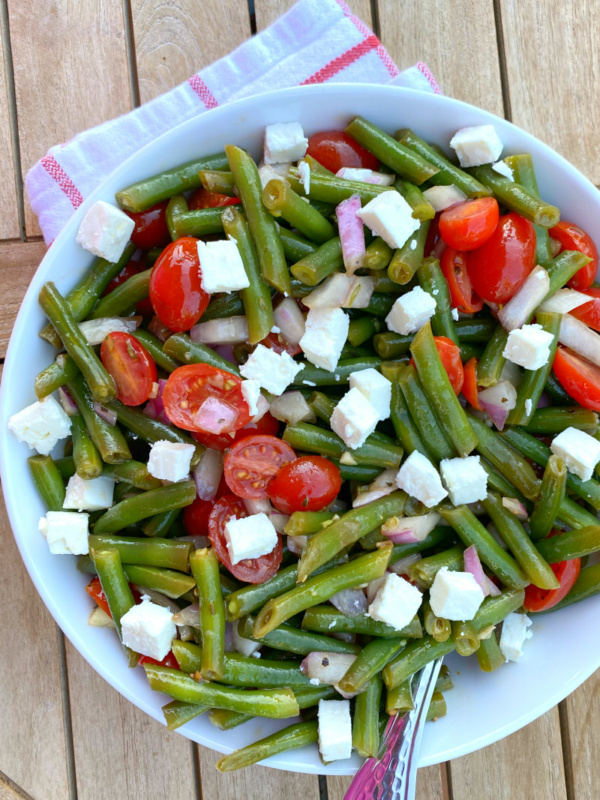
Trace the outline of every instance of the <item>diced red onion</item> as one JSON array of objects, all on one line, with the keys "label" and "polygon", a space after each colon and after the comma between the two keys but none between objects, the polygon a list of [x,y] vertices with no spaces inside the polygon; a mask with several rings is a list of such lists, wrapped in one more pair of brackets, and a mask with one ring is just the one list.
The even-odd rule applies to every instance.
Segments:
[{"label": "diced red onion", "polygon": [[518,291],[498,313],[498,318],[505,329],[509,332],[522,326],[544,299],[548,293],[550,286],[549,274],[542,266],[536,266]]},{"label": "diced red onion", "polygon": [[195,549],[204,549],[211,546],[211,542],[207,536],[183,536],[175,538],[178,541],[183,541],[192,542]]},{"label": "diced red onion", "polygon": [[489,582],[484,572],[475,546],[471,544],[464,552],[464,567],[465,571],[471,573],[482,590],[485,597],[489,594]]},{"label": "diced red onion", "polygon": [[253,515],[263,513],[269,516],[273,510],[270,501],[266,498],[245,498],[243,502],[249,515]]},{"label": "diced red onion", "polygon": [[526,508],[518,499],[510,497],[502,497],[502,505],[510,511],[517,517],[521,520],[524,521],[528,519],[528,512]]},{"label": "diced red onion", "polygon": [[[147,416],[151,419],[157,420],[166,424],[170,424],[170,421],[166,414],[162,398],[167,381],[164,379],[159,379],[158,384],[158,392],[156,397],[148,401],[143,410],[143,414]],[[115,416],[115,423],[116,421],[116,414]]]},{"label": "diced red onion", "polygon": [[111,616],[104,611],[104,610],[97,606],[93,609],[88,618],[87,622],[88,626],[106,628],[115,628],[115,623]]},{"label": "diced red onion", "polygon": [[270,413],[277,419],[291,425],[295,425],[300,422],[315,422],[316,418],[314,412],[308,404],[300,391],[290,391],[274,398],[270,405]]},{"label": "diced red onion", "polygon": [[247,320],[245,316],[233,316],[225,318],[216,319],[205,322],[201,322],[191,328],[190,333],[190,337],[192,341],[204,344],[239,344],[247,341],[249,336]]},{"label": "diced red onion", "polygon": [[237,410],[230,405],[213,396],[209,396],[204,401],[194,415],[194,424],[202,430],[210,433],[219,434],[225,431],[232,430],[238,418],[239,414]]},{"label": "diced red onion", "polygon": [[349,654],[318,651],[313,651],[307,655],[301,663],[300,668],[301,672],[310,679],[316,679],[321,683],[329,685],[334,685],[338,683],[355,661],[357,656],[353,654]]},{"label": "diced red onion", "polygon": [[209,345],[216,353],[226,360],[235,365],[239,364],[236,358],[235,358],[233,345],[221,344],[217,344],[215,345]]},{"label": "diced red onion", "polygon": [[439,260],[442,256],[447,247],[446,243],[440,236],[433,248],[431,254],[431,256]]},{"label": "diced red onion", "polygon": [[354,280],[352,276],[344,273],[335,273],[324,280],[321,284],[303,299],[303,304],[308,308],[339,308],[343,307],[347,297],[348,297],[354,284]]},{"label": "diced red onion", "polygon": [[203,500],[212,500],[216,495],[223,471],[223,466],[221,453],[213,449],[207,448],[193,471],[193,476],[196,486],[198,497]]},{"label": "diced red onion", "polygon": [[542,392],[542,393],[538,402],[537,407],[539,409],[548,407],[552,405],[552,401],[550,397],[546,392]]},{"label": "diced red onion", "polygon": [[486,576],[488,591],[489,596],[495,597],[501,595],[501,591],[491,579]]},{"label": "diced red onion", "polygon": [[423,195],[433,207],[436,213],[440,212],[460,202],[466,200],[466,195],[454,184],[444,185],[434,186],[424,191]]},{"label": "diced red onion", "polygon": [[379,172],[364,168],[343,167],[337,171],[336,176],[348,180],[356,181],[378,185],[392,185],[394,182],[394,176],[386,173]]},{"label": "diced red onion", "polygon": [[165,342],[173,333],[155,314],[148,325],[148,331],[158,338],[161,342]]},{"label": "diced red onion", "polygon": [[232,623],[232,635],[233,645],[236,651],[244,656],[249,657],[254,653],[260,650],[262,645],[258,642],[255,642],[240,635],[238,630],[239,620]]},{"label": "diced red onion", "polygon": [[592,330],[587,325],[568,314],[564,314],[561,320],[559,335],[559,342],[564,345],[596,365],[600,366],[600,335]]},{"label": "diced red onion", "polygon": [[559,290],[553,295],[542,303],[539,310],[541,311],[562,314],[566,314],[590,301],[590,297],[576,290],[567,288],[564,288]]},{"label": "diced red onion", "polygon": [[149,396],[149,399],[155,399],[158,395],[159,390],[159,386],[158,382],[153,382],[152,385]]},{"label": "diced red onion", "polygon": [[422,559],[421,555],[417,553],[406,557],[395,562],[389,566],[388,571],[400,575],[408,574],[408,568]]},{"label": "diced red onion", "polygon": [[131,584],[134,589],[141,595],[146,596],[154,603],[170,610],[174,614],[179,613],[180,609],[176,602],[172,599],[157,591],[137,584]]},{"label": "diced red onion", "polygon": [[228,621],[225,625],[225,641],[224,648],[225,652],[235,652],[237,649],[235,645],[234,634],[234,628],[233,623]]},{"label": "diced red onion", "polygon": [[272,510],[269,516],[269,518],[275,529],[278,533],[284,533],[285,526],[289,520],[290,516],[285,514],[280,513],[274,510]]},{"label": "diced red onion", "polygon": [[385,580],[386,576],[385,574],[379,578],[370,581],[366,588],[366,593],[367,605],[370,605],[373,601],[377,593],[382,586]]},{"label": "diced red onion", "polygon": [[479,392],[478,397],[480,404],[499,430],[503,429],[510,411],[516,406],[517,394],[515,387],[508,380],[503,380],[491,387]]},{"label": "diced red onion", "polygon": [[261,392],[258,397],[256,405],[257,408],[257,412],[254,416],[251,421],[254,423],[258,422],[270,409],[270,405],[265,397]]},{"label": "diced red onion", "polygon": [[274,309],[274,320],[276,324],[280,329],[280,333],[286,340],[292,344],[297,344],[305,333],[305,319],[294,298],[289,297],[283,299]]},{"label": "diced red onion", "polygon": [[361,197],[356,194],[343,201],[337,206],[336,211],[344,265],[347,272],[352,274],[363,265],[366,250],[365,246],[364,223],[357,214],[361,209]]},{"label": "diced red onion", "polygon": [[101,344],[109,333],[116,332],[121,332],[130,333],[136,330],[142,320],[142,316],[132,316],[130,317],[109,317],[87,320],[79,323],[79,327],[89,345],[94,346]]},{"label": "diced red onion", "polygon": [[423,541],[438,523],[441,518],[437,512],[431,512],[427,514],[410,517],[393,517],[386,521],[382,527],[381,533],[391,541],[396,544],[408,544]]},{"label": "diced red onion", "polygon": [[358,493],[354,499],[352,504],[354,508],[362,506],[388,495],[396,489],[396,478],[397,470],[390,469],[386,469],[370,484],[366,488],[363,492]]},{"label": "diced red onion", "polygon": [[199,615],[199,603],[194,603],[184,608],[173,614],[172,619],[176,625],[184,625],[197,628],[200,626]]},{"label": "diced red onion", "polygon": [[304,535],[299,535],[295,536],[291,535],[287,535],[287,546],[289,551],[300,558],[302,552],[308,541],[308,536]]},{"label": "diced red onion", "polygon": [[366,613],[367,609],[367,601],[364,592],[360,589],[345,589],[334,594],[328,601],[337,608],[344,616],[353,617]]},{"label": "diced red onion", "polygon": [[68,416],[74,416],[79,414],[79,410],[71,395],[65,387],[61,386],[58,390],[59,398],[63,409]]},{"label": "diced red onion", "polygon": [[100,403],[94,402],[93,407],[94,412],[108,424],[112,426],[115,426],[117,422],[117,414],[112,410],[107,408]]}]

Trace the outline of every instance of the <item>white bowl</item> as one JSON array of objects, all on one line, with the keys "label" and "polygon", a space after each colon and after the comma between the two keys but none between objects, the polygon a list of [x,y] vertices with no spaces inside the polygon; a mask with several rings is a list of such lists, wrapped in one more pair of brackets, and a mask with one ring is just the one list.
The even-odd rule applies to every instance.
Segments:
[{"label": "white bowl", "polygon": [[[29,475],[26,459],[32,453],[7,432],[7,418],[34,400],[33,377],[56,356],[52,347],[36,337],[45,320],[36,299],[44,281],[52,280],[65,293],[88,271],[93,257],[74,243],[76,231],[89,205],[100,198],[112,202],[116,191],[138,180],[197,157],[219,151],[227,143],[236,143],[258,156],[266,124],[299,120],[308,134],[327,129],[341,129],[354,115],[362,115],[392,134],[399,128],[411,127],[427,140],[446,147],[453,133],[460,127],[493,122],[506,147],[503,155],[528,151],[533,155],[542,197],[560,207],[565,219],[574,220],[590,232],[596,231],[600,210],[600,192],[567,161],[532,136],[492,114],[450,98],[396,87],[333,84],[289,89],[246,99],[211,111],[176,128],[145,147],[114,172],[75,213],[48,252],[33,279],[20,310],[10,342],[4,370],[0,403],[0,452],[1,474],[9,516],[19,549],[36,588],[60,627],[82,655],[115,689],[162,724],[164,697],[150,690],[142,669],[129,669],[113,631],[86,626],[92,603],[83,589],[88,579],[76,571],[75,559],[51,556],[36,527],[44,508]],[[600,638],[596,635],[600,596],[552,615],[534,618],[533,635],[520,664],[508,664],[490,676],[481,672],[475,659],[448,658],[456,688],[447,695],[448,716],[425,728],[419,765],[432,765],[470,752],[494,742],[536,719],[578,687],[600,664]],[[285,725],[260,719],[224,733],[213,726],[201,716],[178,730],[194,741],[226,754]],[[277,755],[264,763],[272,767],[309,773],[352,774],[360,764],[358,757],[323,767],[315,746]]]}]

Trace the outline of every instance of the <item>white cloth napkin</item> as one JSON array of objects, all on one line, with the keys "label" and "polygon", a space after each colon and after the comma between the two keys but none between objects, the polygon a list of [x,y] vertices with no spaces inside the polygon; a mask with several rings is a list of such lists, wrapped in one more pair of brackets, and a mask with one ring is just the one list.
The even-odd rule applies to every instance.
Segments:
[{"label": "white cloth napkin", "polygon": [[46,243],[50,245],[66,222],[87,196],[115,169],[134,152],[169,129],[212,108],[240,98],[290,86],[327,82],[354,82],[391,83],[439,93],[440,89],[427,66],[421,62],[401,72],[377,38],[361,20],[354,16],[342,0],[299,0],[291,9],[264,31],[245,42],[230,54],[190,77],[187,81],[133,111],[78,134],[66,144],[55,146],[28,171],[25,183],[31,207],[37,215]]}]

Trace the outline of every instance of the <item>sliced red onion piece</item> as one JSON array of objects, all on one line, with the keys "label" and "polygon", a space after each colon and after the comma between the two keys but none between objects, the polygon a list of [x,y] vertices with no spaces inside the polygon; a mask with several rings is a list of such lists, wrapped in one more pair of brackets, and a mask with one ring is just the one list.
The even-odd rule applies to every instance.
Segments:
[{"label": "sliced red onion piece", "polygon": [[274,309],[274,319],[275,323],[280,329],[280,333],[286,340],[292,344],[297,344],[305,333],[305,319],[298,305],[294,299],[290,297],[282,300]]},{"label": "sliced red onion piece", "polygon": [[395,544],[401,543],[405,544],[423,541],[439,522],[441,518],[437,512],[431,512],[427,514],[410,517],[393,517],[386,521],[382,527],[381,533]]},{"label": "sliced red onion piece", "polygon": [[65,387],[61,386],[58,390],[59,399],[63,409],[68,416],[74,416],[79,414],[79,410],[71,395]]},{"label": "sliced red onion piece", "polygon": [[396,478],[397,470],[390,469],[386,469],[370,484],[366,487],[364,491],[358,493],[354,499],[352,504],[354,508],[362,506],[388,495],[396,490]]},{"label": "sliced red onion piece", "polygon": [[290,516],[285,514],[280,513],[274,510],[272,510],[269,516],[269,518],[275,529],[277,533],[284,533],[285,526],[289,520]]},{"label": "sliced red onion piece", "polygon": [[206,344],[238,344],[246,342],[249,336],[247,320],[245,316],[232,316],[226,318],[216,319],[200,323],[191,328],[190,333],[190,338],[195,342]]},{"label": "sliced red onion piece", "polygon": [[336,176],[348,180],[356,181],[378,185],[384,185],[391,186],[394,182],[394,175],[379,172],[366,168],[343,167],[337,171]]},{"label": "sliced red onion piece", "polygon": [[216,495],[223,471],[222,454],[214,449],[207,448],[193,471],[193,477],[195,482],[198,497],[203,500],[212,500]]},{"label": "sliced red onion piece", "polygon": [[510,511],[521,520],[524,521],[528,519],[528,512],[526,508],[518,499],[510,497],[502,497],[502,505]]},{"label": "sliced red onion piece", "polygon": [[499,430],[503,429],[510,411],[516,406],[517,392],[513,384],[506,380],[503,380],[491,387],[479,392],[478,397],[480,404]]},{"label": "sliced red onion piece", "polygon": [[176,537],[176,541],[185,541],[192,542],[195,549],[203,549],[211,546],[211,542],[207,536],[184,536],[180,537]]},{"label": "sliced red onion piece", "polygon": [[432,249],[431,256],[440,260],[444,252],[447,249],[447,245],[443,239],[440,236],[438,240]]},{"label": "sliced red onion piece", "polygon": [[489,596],[495,597],[502,594],[501,589],[497,587],[495,583],[489,578],[486,576],[488,591]]},{"label": "sliced red onion piece", "polygon": [[348,654],[318,651],[313,651],[307,655],[301,663],[300,668],[302,673],[312,680],[317,680],[321,683],[329,685],[334,685],[338,683],[355,661],[357,656],[353,654]]},{"label": "sliced red onion piece", "polygon": [[339,308],[343,307],[352,290],[354,284],[354,280],[353,276],[343,273],[334,273],[327,278],[315,289],[302,300],[303,304],[308,308]]},{"label": "sliced red onion piece", "polygon": [[199,615],[199,606],[197,602],[184,608],[173,614],[172,619],[177,626],[184,625],[197,628],[200,626]]},{"label": "sliced red onion piece", "polygon": [[589,302],[591,297],[573,289],[564,288],[559,290],[553,295],[542,303],[539,309],[541,311],[561,314],[565,314]]},{"label": "sliced red onion piece", "polygon": [[179,613],[180,609],[176,602],[172,599],[157,591],[137,584],[130,584],[142,597],[144,596],[148,597],[150,601],[165,608],[167,608],[174,614]]},{"label": "sliced red onion piece", "polygon": [[235,652],[237,648],[236,649],[234,638],[234,623],[228,621],[225,625],[225,643],[224,648],[225,652]]},{"label": "sliced red onion piece", "polygon": [[131,317],[107,317],[89,320],[79,323],[79,327],[86,339],[89,345],[94,346],[101,344],[109,333],[116,332],[130,333],[136,330],[142,320],[142,316],[133,316]]},{"label": "sliced red onion piece", "polygon": [[520,327],[525,324],[531,315],[544,299],[548,293],[550,286],[549,274],[542,266],[536,266],[518,291],[511,299],[498,313],[498,318],[505,329],[509,332]]},{"label": "sliced red onion piece", "polygon": [[272,513],[273,509],[268,498],[245,498],[243,502],[249,515],[253,515],[263,513],[268,516]]},{"label": "sliced red onion piece", "polygon": [[352,275],[363,265],[366,250],[365,246],[364,223],[357,214],[361,209],[360,195],[356,194],[343,201],[337,206],[336,211],[344,265],[347,272]]},{"label": "sliced red onion piece", "polygon": [[144,415],[145,415],[152,419],[160,421],[166,424],[170,424],[170,421],[166,414],[162,398],[167,381],[164,379],[159,379],[158,384],[158,392],[156,397],[148,401],[143,410]]},{"label": "sliced red onion piece", "polygon": [[585,324],[570,315],[564,314],[561,320],[559,335],[559,342],[564,345],[596,365],[600,366],[600,335],[592,330]]},{"label": "sliced red onion piece", "polygon": [[373,601],[377,593],[382,586],[385,580],[386,576],[385,574],[381,577],[373,580],[369,582],[366,588],[366,595],[367,605],[370,605]]},{"label": "sliced red onion piece", "polygon": [[489,582],[484,572],[475,546],[471,544],[464,552],[464,567],[465,571],[471,573],[482,590],[485,597],[489,594]]},{"label": "sliced red onion piece", "polygon": [[201,405],[198,410],[194,415],[194,422],[197,427],[204,431],[215,434],[219,434],[225,431],[232,430],[239,416],[238,411],[230,405],[220,400],[216,397],[210,395]]},{"label": "sliced red onion piece", "polygon": [[308,536],[304,535],[299,535],[295,536],[291,535],[287,535],[287,546],[289,551],[300,558],[302,552],[308,541]]},{"label": "sliced red onion piece", "polygon": [[389,566],[388,571],[400,575],[408,574],[409,567],[421,560],[422,556],[418,553],[406,557],[395,562]]},{"label": "sliced red onion piece", "polygon": [[257,396],[258,397],[256,405],[257,409],[257,412],[254,416],[251,421],[254,423],[258,422],[270,409],[270,404],[262,393]]},{"label": "sliced red onion piece", "polygon": [[366,613],[367,609],[367,600],[364,593],[361,589],[345,589],[334,594],[328,601],[337,608],[344,616],[353,617]]},{"label": "sliced red onion piece", "polygon": [[315,422],[316,418],[314,412],[308,404],[300,391],[291,391],[274,398],[270,405],[270,413],[277,419],[291,425],[295,425],[299,422]]},{"label": "sliced red onion piece", "polygon": [[552,405],[552,401],[550,397],[546,392],[542,392],[542,393],[538,402],[537,407],[539,409],[548,407]]},{"label": "sliced red onion piece", "polygon": [[233,345],[218,344],[216,345],[210,345],[213,350],[219,355],[234,365],[238,365],[237,359],[235,358]]},{"label": "sliced red onion piece", "polygon": [[93,405],[93,409],[96,414],[111,426],[115,426],[117,422],[117,413],[107,408],[100,403],[94,402]]},{"label": "sliced red onion piece", "polygon": [[236,651],[244,656],[248,657],[252,656],[255,652],[259,651],[262,645],[259,643],[243,637],[239,633],[238,627],[239,625],[239,620],[232,623],[232,637],[233,645]]},{"label": "sliced red onion piece", "polygon": [[158,338],[163,344],[173,333],[155,314],[148,325],[148,331]]}]

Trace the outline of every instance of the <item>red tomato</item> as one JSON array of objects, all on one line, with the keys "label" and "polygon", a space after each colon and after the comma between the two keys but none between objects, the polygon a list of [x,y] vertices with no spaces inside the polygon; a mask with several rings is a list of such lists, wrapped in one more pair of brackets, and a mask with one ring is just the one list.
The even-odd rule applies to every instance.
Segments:
[{"label": "red tomato", "polygon": [[596,411],[600,411],[600,367],[574,353],[570,350],[563,348],[559,348],[556,353],[553,370],[558,380],[567,393],[578,403],[584,407]]},{"label": "red tomato", "polygon": [[302,350],[299,344],[293,344],[289,342],[280,334],[270,332],[265,339],[260,342],[262,344],[280,354],[286,351],[292,358],[302,352]]},{"label": "red tomato", "polygon": [[140,315],[144,317],[151,317],[155,316],[155,313],[150,297],[149,297],[144,300],[137,303],[136,306],[136,312]]},{"label": "red tomato", "polygon": [[440,240],[439,222],[440,214],[436,214],[432,220],[428,232],[424,249],[424,256],[429,257],[433,255],[437,245]]},{"label": "red tomato", "polygon": [[506,303],[517,291],[535,266],[535,256],[536,238],[533,224],[516,213],[512,212],[500,217],[495,231],[485,244],[469,253],[467,269],[474,291],[485,301],[493,303]]},{"label": "red tomato", "polygon": [[476,357],[472,357],[464,366],[464,381],[462,389],[462,394],[471,406],[479,410],[483,410],[478,399],[477,374],[477,367],[478,361]]},{"label": "red tomato", "polygon": [[281,537],[278,535],[278,543],[272,552],[255,559],[245,559],[234,565],[231,561],[224,532],[225,525],[233,516],[237,519],[249,516],[242,500],[234,495],[228,494],[219,499],[215,504],[209,519],[209,537],[220,561],[233,576],[241,581],[254,584],[264,583],[275,575],[281,563],[283,552]]},{"label": "red tomato", "polygon": [[364,148],[345,131],[320,131],[309,138],[307,153],[327,169],[334,173],[343,167],[362,168],[374,170],[379,170],[379,161],[369,151]]},{"label": "red tomato", "polygon": [[150,281],[150,300],[157,315],[168,328],[175,332],[187,331],[201,318],[211,297],[201,286],[201,270],[197,248],[197,239],[190,237],[183,237],[167,246],[161,253],[152,269]]},{"label": "red tomato", "polygon": [[481,311],[483,307],[483,301],[474,293],[467,269],[467,254],[448,247],[444,252],[441,258],[440,265],[449,287],[452,306],[464,313],[475,313]]},{"label": "red tomato", "polygon": [[491,197],[482,197],[455,204],[442,212],[439,221],[439,229],[441,237],[449,247],[462,251],[474,250],[484,244],[491,237],[495,230],[499,219],[499,209],[497,201]]},{"label": "red tomato", "polygon": [[590,301],[569,312],[573,316],[580,320],[595,330],[600,331],[600,289],[591,287],[583,292],[592,298]]},{"label": "red tomato", "polygon": [[192,433],[193,438],[205,446],[220,451],[226,450],[238,441],[248,436],[257,434],[270,435],[274,436],[278,433],[279,427],[279,422],[268,412],[256,422],[250,422],[242,428],[232,432],[223,434],[212,434],[204,432],[196,432]]},{"label": "red tomato", "polygon": [[144,266],[139,262],[133,261],[129,261],[117,276],[114,277],[101,295],[104,296],[108,294],[131,277],[136,274],[144,270]]},{"label": "red tomato", "polygon": [[[107,615],[112,617],[105,594],[98,576],[95,576],[89,584],[85,588],[86,592],[90,595],[98,607],[100,607]],[[130,585],[129,585],[136,604],[140,602],[141,598],[139,592]]]},{"label": "red tomato", "polygon": [[[581,559],[577,558],[568,561],[564,561],[549,565],[559,581],[560,585],[557,589],[548,590],[539,588],[531,584],[525,589],[524,607],[527,611],[534,612],[546,611],[558,604],[569,593],[579,576],[581,565]],[[559,531],[552,531],[550,536],[557,535]]]},{"label": "red tomato", "polygon": [[464,368],[461,360],[459,347],[450,339],[442,336],[443,337],[435,337],[435,342],[440,358],[449,378],[452,387],[457,395],[461,392],[464,381]]},{"label": "red tomato", "polygon": [[291,447],[284,441],[274,436],[262,435],[247,436],[235,443],[226,455],[224,461],[224,473],[226,481],[232,492],[243,498],[267,498],[267,484],[277,473],[283,465],[296,460],[297,456]]},{"label": "red tomato", "polygon": [[268,483],[267,492],[268,496],[277,509],[285,514],[290,514],[296,511],[320,511],[330,504],[337,496],[340,490],[342,481],[339,470],[331,461],[321,456],[303,456],[290,463],[284,464],[272,480]]},{"label": "red tomato", "polygon": [[174,669],[180,669],[180,666],[173,652],[171,650],[165,658],[159,661],[148,656],[139,656],[138,665],[142,665],[147,664],[168,667]]},{"label": "red tomato", "polygon": [[581,252],[588,256],[592,259],[589,264],[578,271],[568,283],[569,287],[581,291],[589,288],[595,279],[598,269],[599,259],[597,247],[593,240],[584,230],[573,224],[565,221],[561,221],[549,231],[551,237],[560,242],[561,250],[572,250]]},{"label": "red tomato", "polygon": [[112,332],[106,336],[101,346],[100,354],[103,364],[114,380],[117,388],[118,398],[123,404],[130,406],[136,406],[146,401],[152,392],[153,385],[157,380],[157,372],[155,362],[144,346],[128,333],[120,332]]},{"label": "red tomato", "polygon": [[182,518],[183,526],[188,536],[208,536],[208,521],[215,503],[215,500],[204,500],[197,497],[192,503],[184,508]]},{"label": "red tomato", "polygon": [[242,395],[241,379],[221,369],[205,364],[192,364],[177,368],[169,377],[163,393],[163,401],[166,414],[174,425],[189,431],[216,433],[223,434],[243,427],[248,424],[251,418],[249,407]]},{"label": "red tomato", "polygon": [[193,192],[188,201],[188,206],[190,210],[197,210],[201,209],[227,206],[240,203],[242,201],[237,197],[232,197],[211,191],[204,188],[199,188]]},{"label": "red tomato", "polygon": [[134,220],[135,226],[130,240],[138,247],[147,250],[157,247],[164,247],[170,240],[170,236],[166,221],[166,210],[168,205],[168,201],[163,201],[142,212],[125,212],[130,218]]}]

